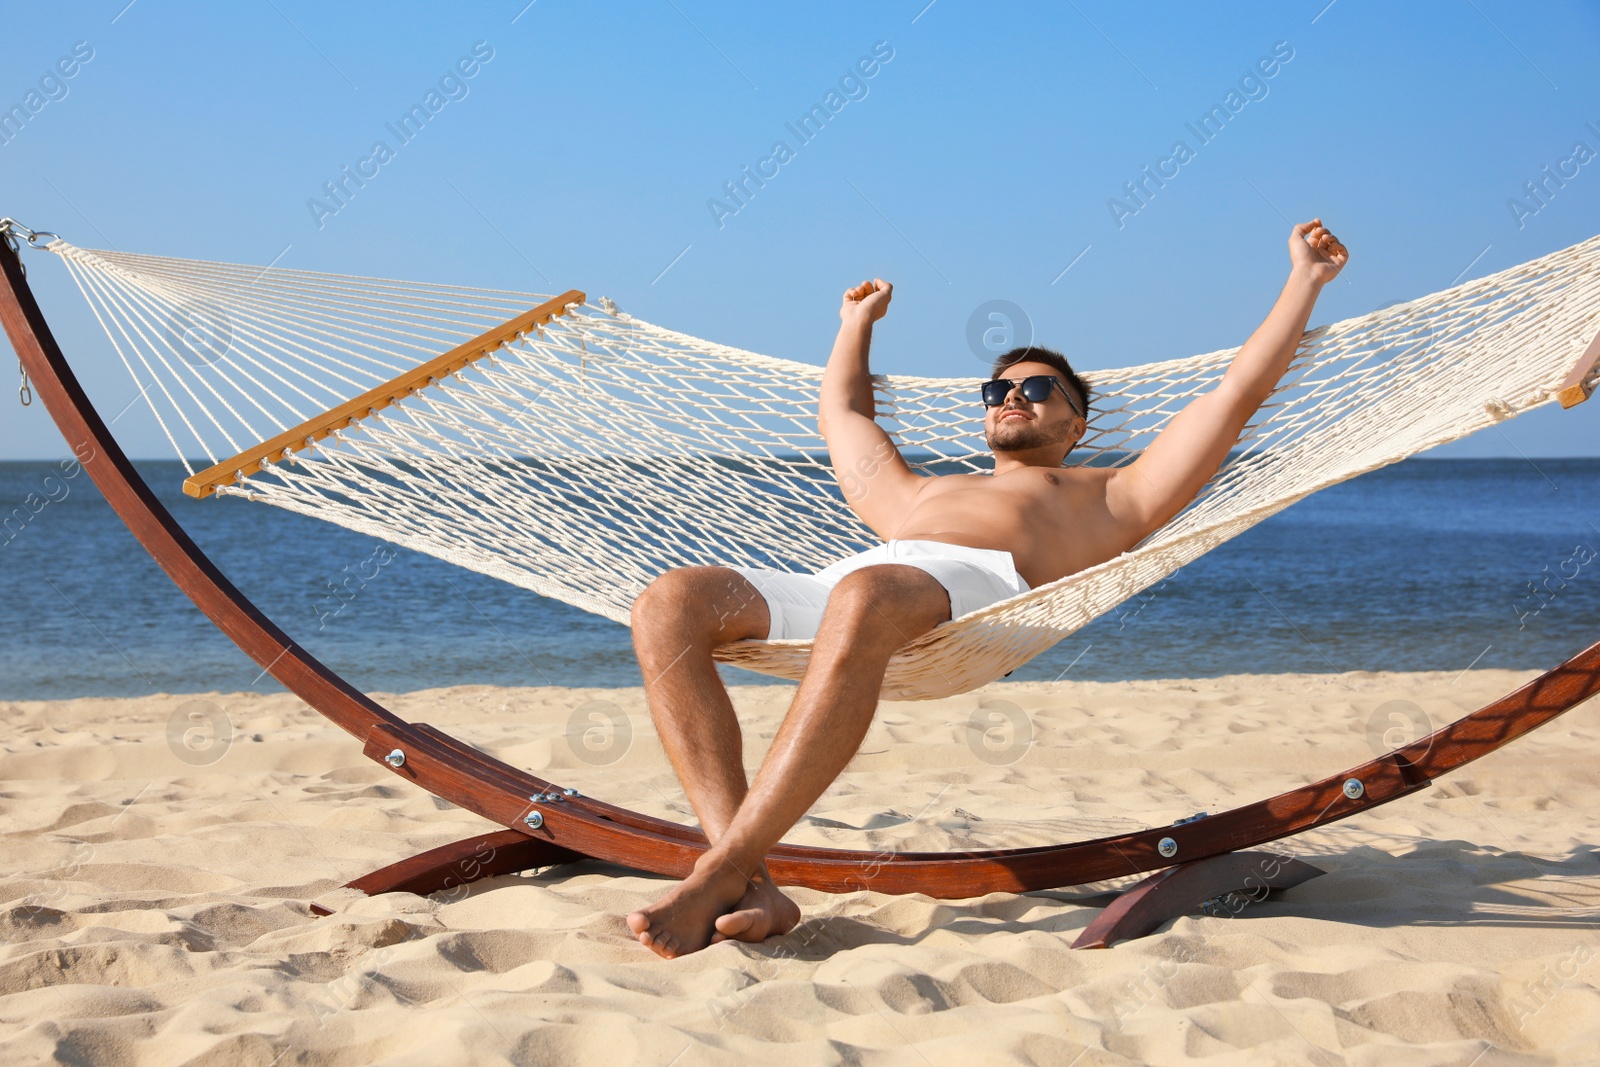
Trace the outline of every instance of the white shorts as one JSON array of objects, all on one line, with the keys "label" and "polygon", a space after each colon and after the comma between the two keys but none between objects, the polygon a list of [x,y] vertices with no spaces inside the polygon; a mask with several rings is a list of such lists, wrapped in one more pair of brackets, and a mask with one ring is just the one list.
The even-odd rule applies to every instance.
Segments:
[{"label": "white shorts", "polygon": [[949,594],[952,619],[1029,590],[1029,586],[1017,573],[1011,553],[922,540],[891,540],[881,545],[833,564],[814,575],[756,568],[731,567],[751,582],[767,602],[770,616],[769,640],[815,638],[832,588],[847,574],[865,567],[889,563],[914,566],[934,576]]}]

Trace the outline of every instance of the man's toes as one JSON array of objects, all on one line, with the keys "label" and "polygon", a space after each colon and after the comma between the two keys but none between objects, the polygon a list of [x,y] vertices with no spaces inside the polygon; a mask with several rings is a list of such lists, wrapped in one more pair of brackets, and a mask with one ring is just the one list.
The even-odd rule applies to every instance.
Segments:
[{"label": "man's toes", "polygon": [[647,937],[650,923],[649,918],[640,910],[627,915],[625,921],[632,932],[643,940]]},{"label": "man's toes", "polygon": [[736,911],[717,917],[714,922],[715,930],[723,937],[744,940],[761,940],[762,936],[758,934],[757,930],[762,914],[758,909],[746,909]]}]

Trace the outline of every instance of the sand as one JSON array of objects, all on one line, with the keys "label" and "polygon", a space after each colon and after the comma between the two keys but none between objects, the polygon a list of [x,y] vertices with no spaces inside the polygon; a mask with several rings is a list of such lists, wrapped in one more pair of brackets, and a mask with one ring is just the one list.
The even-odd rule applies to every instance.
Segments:
[{"label": "sand", "polygon": [[[622,915],[660,896],[670,882],[594,862],[484,881],[457,895],[360,897],[340,884],[406,855],[492,828],[362,758],[360,745],[287,695],[212,694],[5,704],[0,803],[3,858],[0,1061],[84,1064],[906,1064],[1531,1064],[1600,1062],[1600,700],[1412,797],[1275,846],[1329,873],[1232,917],[1195,914],[1105,951],[1072,951],[1071,940],[1108,900],[1113,884],[957,901],[793,890],[805,919],[793,933],[757,946],[727,943],[676,961],[661,960],[631,939]],[[1487,669],[1461,674],[1290,675],[1125,683],[1000,683],[958,699],[884,705],[859,755],[788,840],[848,847],[934,849],[1045,844],[1213,812],[1330,774],[1369,757],[1381,739],[1408,740],[1413,720],[1442,724],[1536,675]],[[564,785],[659,816],[692,822],[636,690],[458,688],[378,697],[406,719],[434,723]],[[753,769],[793,693],[787,686],[736,689]]]}]

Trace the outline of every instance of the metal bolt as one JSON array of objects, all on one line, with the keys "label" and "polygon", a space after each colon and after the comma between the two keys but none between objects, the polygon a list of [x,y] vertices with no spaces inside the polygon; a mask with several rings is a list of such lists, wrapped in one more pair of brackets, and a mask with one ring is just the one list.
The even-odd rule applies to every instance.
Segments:
[{"label": "metal bolt", "polygon": [[392,767],[397,769],[403,766],[406,761],[406,756],[402,750],[396,748],[389,753],[385,758],[385,762]]},{"label": "metal bolt", "polygon": [[1346,797],[1353,800],[1360,799],[1364,794],[1364,784],[1358,779],[1352,778],[1345,781],[1343,785],[1343,792]]},{"label": "metal bolt", "polygon": [[563,794],[568,797],[578,797],[581,795],[579,791],[573,788],[567,788],[563,790]]},{"label": "metal bolt", "polygon": [[542,814],[538,811],[532,811],[523,818],[526,825],[533,829],[539,829],[543,824],[544,820]]},{"label": "metal bolt", "polygon": [[1175,840],[1170,837],[1163,837],[1158,843],[1158,851],[1163,858],[1172,858],[1178,853],[1178,846]]}]

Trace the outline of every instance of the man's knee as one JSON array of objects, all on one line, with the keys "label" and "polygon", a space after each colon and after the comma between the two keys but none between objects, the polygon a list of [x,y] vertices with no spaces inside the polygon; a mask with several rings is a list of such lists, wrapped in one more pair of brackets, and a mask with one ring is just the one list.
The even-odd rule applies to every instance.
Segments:
[{"label": "man's knee", "polygon": [[827,612],[859,632],[882,632],[903,637],[907,640],[950,618],[948,594],[935,578],[920,569],[898,564],[887,564],[861,568],[846,575],[834,586],[829,596]]},{"label": "man's knee", "polygon": [[731,569],[722,567],[687,567],[667,571],[652,581],[633,603],[630,619],[635,635],[647,638],[656,634],[666,634],[677,640],[700,638],[710,640],[724,638],[728,631],[741,628],[745,616],[760,598],[746,579]]},{"label": "man's knee", "polygon": [[695,621],[702,613],[696,587],[700,584],[693,572],[700,568],[681,568],[664,572],[649,583],[632,605],[630,621],[635,633],[647,633],[660,628],[670,628],[680,633],[685,624]]}]

